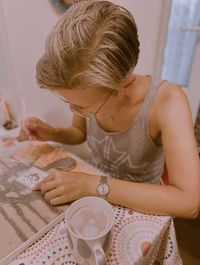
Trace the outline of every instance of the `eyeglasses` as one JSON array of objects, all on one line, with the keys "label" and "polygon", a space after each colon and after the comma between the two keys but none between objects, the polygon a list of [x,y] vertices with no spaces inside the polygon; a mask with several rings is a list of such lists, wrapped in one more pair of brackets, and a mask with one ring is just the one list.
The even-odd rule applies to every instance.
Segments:
[{"label": "eyeglasses", "polygon": [[86,119],[90,119],[94,117],[102,108],[107,102],[112,95],[115,90],[112,90],[106,98],[105,100],[98,108],[94,113],[91,113],[84,109],[79,107],[72,104],[68,101],[62,96],[61,96],[54,92],[55,95],[59,97],[59,99],[60,99],[66,103],[70,105],[70,107],[71,111]]}]

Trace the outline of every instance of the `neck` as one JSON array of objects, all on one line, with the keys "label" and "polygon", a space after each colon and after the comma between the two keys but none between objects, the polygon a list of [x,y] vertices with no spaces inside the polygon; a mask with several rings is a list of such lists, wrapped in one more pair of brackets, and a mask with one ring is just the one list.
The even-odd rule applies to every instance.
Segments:
[{"label": "neck", "polygon": [[127,106],[130,101],[131,95],[130,91],[134,88],[134,83],[136,79],[136,77],[135,75],[131,75],[127,81],[125,83],[122,88],[116,96],[116,101],[117,101],[113,110],[109,116],[108,114],[108,118],[110,122],[114,122],[117,115],[124,107],[128,107]]},{"label": "neck", "polygon": [[98,114],[97,113],[97,118],[99,117],[100,119],[109,121],[110,122],[114,122],[117,116],[124,108],[128,106],[131,100],[132,94],[132,92],[130,92],[134,89],[135,85],[135,82],[137,78],[138,77],[134,74],[131,74],[124,82],[124,83],[120,90],[114,95],[113,96],[111,100],[110,98],[110,105],[109,109],[104,109],[106,110],[102,112]]}]

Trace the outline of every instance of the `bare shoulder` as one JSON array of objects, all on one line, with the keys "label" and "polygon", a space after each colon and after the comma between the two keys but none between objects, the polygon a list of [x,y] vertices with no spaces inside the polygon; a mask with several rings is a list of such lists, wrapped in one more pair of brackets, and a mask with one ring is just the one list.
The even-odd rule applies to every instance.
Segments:
[{"label": "bare shoulder", "polygon": [[188,103],[186,92],[181,88],[182,87],[175,84],[165,81],[161,83],[158,93],[157,98],[158,102],[163,105],[164,103],[164,107],[167,104],[175,102],[178,103],[179,101],[183,102]]},{"label": "bare shoulder", "polygon": [[184,90],[179,86],[165,81],[161,83],[160,87],[155,99],[154,106],[155,111],[154,112],[156,116],[156,120],[161,123],[168,122],[172,119],[178,121],[177,119],[182,120],[182,118],[191,120],[192,118],[188,98]]}]

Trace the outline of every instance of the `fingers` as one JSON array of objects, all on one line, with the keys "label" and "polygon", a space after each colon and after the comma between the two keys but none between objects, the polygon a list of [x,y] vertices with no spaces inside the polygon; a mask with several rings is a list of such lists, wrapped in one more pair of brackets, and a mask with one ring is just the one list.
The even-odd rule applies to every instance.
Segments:
[{"label": "fingers", "polygon": [[63,204],[67,202],[66,199],[66,197],[64,196],[58,196],[56,197],[49,200],[51,201],[49,201],[52,205],[56,205]]},{"label": "fingers", "polygon": [[83,181],[78,181],[78,178],[74,178],[77,174],[78,173],[66,172],[61,172],[60,170],[52,169],[50,175],[49,175],[35,186],[34,190],[40,190],[42,194],[43,194],[45,199],[53,205],[62,204],[73,200],[78,198],[82,196],[83,185]]},{"label": "fingers", "polygon": [[35,141],[39,139],[38,138],[32,134],[30,135],[29,135],[28,139],[31,140]]},{"label": "fingers", "polygon": [[61,186],[57,185],[57,181],[54,179],[50,179],[47,181],[43,182],[40,186],[41,193],[44,195],[44,199],[49,202],[53,205],[62,204],[67,202],[67,196],[66,192],[63,192],[63,188]]},{"label": "fingers", "polygon": [[34,186],[33,190],[41,190],[42,192],[42,188],[45,183],[47,183],[47,184],[51,182],[53,179],[54,181],[54,176],[55,175],[51,174],[46,177],[46,178],[39,182]]},{"label": "fingers", "polygon": [[55,180],[51,180],[47,182],[46,182],[42,184],[41,183],[40,189],[43,195],[44,194],[45,194],[53,190],[53,189],[57,189],[58,188],[57,184]]},{"label": "fingers", "polygon": [[41,126],[41,125],[40,121],[36,118],[28,118],[26,119],[25,119],[23,123],[24,123],[24,127],[29,130],[39,130]]},{"label": "fingers", "polygon": [[54,127],[53,127],[47,123],[41,120],[36,117],[29,117],[24,121],[25,123],[25,128],[30,132],[30,136],[33,136],[34,140],[39,140],[43,141],[52,140],[52,135],[54,135],[54,131],[55,131]]},{"label": "fingers", "polygon": [[23,127],[25,131],[29,140],[48,140],[46,139],[47,129],[48,128],[47,124],[42,121],[36,117],[29,117],[23,121],[22,124],[22,129]]},{"label": "fingers", "polygon": [[61,196],[62,197],[60,193],[59,188],[55,188],[53,189],[52,189],[45,193],[44,196],[45,200],[49,201],[50,203],[51,201],[52,200],[56,198]]},{"label": "fingers", "polygon": [[57,183],[53,176],[48,176],[47,178],[36,184],[36,187],[35,185],[34,190],[40,190],[43,195],[44,195],[44,199],[49,202],[53,199],[59,196],[60,196],[60,189],[58,185],[57,187]]},{"label": "fingers", "polygon": [[22,126],[18,135],[17,138],[17,139],[19,142],[23,141],[28,140],[28,135]]},{"label": "fingers", "polygon": [[36,126],[32,126],[27,120],[25,120],[21,122],[21,128],[19,134],[17,138],[18,141],[31,140],[37,140],[37,131],[38,130],[34,131],[33,128],[37,129],[37,127]]}]

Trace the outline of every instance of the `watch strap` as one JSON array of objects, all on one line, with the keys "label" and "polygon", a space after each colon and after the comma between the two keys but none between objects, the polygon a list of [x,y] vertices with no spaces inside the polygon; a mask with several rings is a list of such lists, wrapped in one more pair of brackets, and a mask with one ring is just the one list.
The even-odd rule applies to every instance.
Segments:
[{"label": "watch strap", "polygon": [[100,177],[100,184],[102,184],[106,183],[107,185],[107,176],[103,175]]}]

